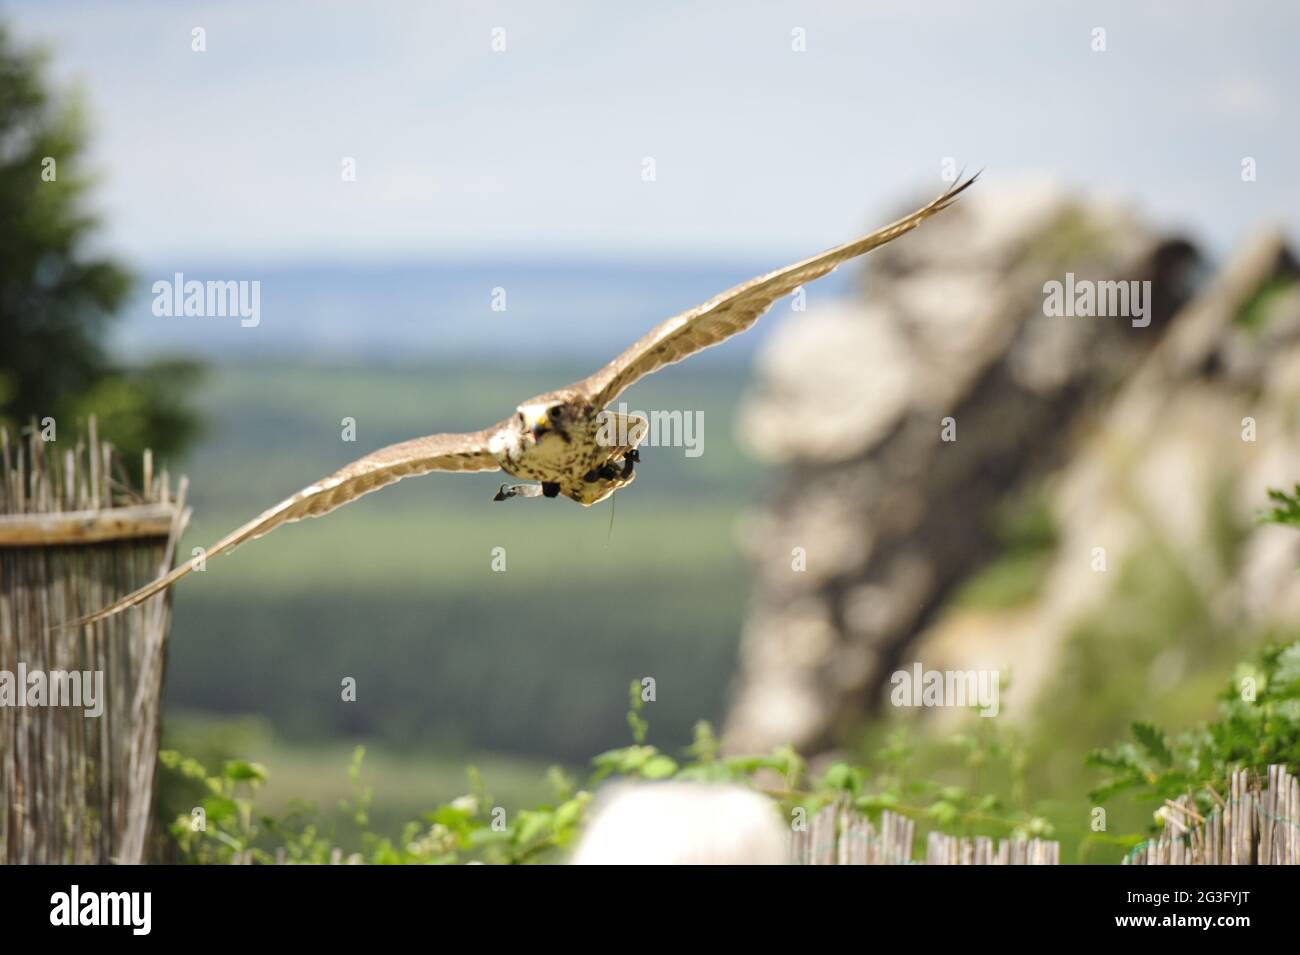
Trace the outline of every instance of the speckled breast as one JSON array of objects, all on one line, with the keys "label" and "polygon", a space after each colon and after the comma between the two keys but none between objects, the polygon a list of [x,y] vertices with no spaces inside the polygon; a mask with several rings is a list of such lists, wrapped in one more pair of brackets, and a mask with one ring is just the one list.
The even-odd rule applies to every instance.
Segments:
[{"label": "speckled breast", "polygon": [[585,428],[580,431],[570,431],[565,437],[555,433],[546,434],[539,443],[522,446],[516,453],[507,455],[505,471],[518,477],[568,485],[581,483],[583,476],[608,458],[612,449],[600,447],[596,442],[594,429]]}]

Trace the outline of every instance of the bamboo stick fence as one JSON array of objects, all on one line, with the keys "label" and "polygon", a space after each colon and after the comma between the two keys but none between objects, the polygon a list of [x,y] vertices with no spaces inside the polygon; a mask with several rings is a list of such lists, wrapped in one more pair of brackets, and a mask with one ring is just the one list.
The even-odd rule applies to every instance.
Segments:
[{"label": "bamboo stick fence", "polygon": [[61,623],[92,612],[171,568],[178,541],[189,516],[184,477],[173,493],[166,469],[155,477],[150,452],[144,452],[142,490],[134,491],[112,446],[98,438],[96,422],[90,419],[88,438],[60,451],[32,426],[28,439],[11,442],[7,429],[0,430],[0,673],[26,701],[28,687],[16,685],[18,670],[44,673],[47,680],[61,673],[83,673],[82,689],[102,672],[102,715],[88,718],[85,705],[0,705],[0,863],[137,863],[144,862],[152,818],[166,639],[170,621],[170,598],[164,593],[136,610],[81,628],[58,628]]},{"label": "bamboo stick fence", "polygon": [[[793,864],[816,865],[878,865],[911,864],[915,832],[915,821],[887,810],[882,811],[878,829],[868,818],[845,806],[825,806],[813,816],[807,829],[792,832],[790,852]],[[989,837],[960,837],[931,832],[927,839],[925,864],[935,865],[1059,865],[1059,843],[1040,839],[1001,839],[996,843]]]},{"label": "bamboo stick fence", "polygon": [[1267,781],[1244,770],[1233,771],[1226,799],[1211,787],[1206,787],[1215,804],[1208,814],[1201,815],[1191,794],[1166,803],[1164,830],[1157,839],[1141,843],[1123,860],[1126,865],[1189,865],[1212,864],[1243,865],[1300,865],[1300,782],[1280,764],[1268,767]]}]

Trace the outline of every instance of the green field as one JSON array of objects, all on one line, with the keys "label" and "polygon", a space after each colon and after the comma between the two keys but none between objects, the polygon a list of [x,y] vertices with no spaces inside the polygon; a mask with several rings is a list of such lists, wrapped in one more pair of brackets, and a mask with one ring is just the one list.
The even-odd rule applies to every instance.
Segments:
[{"label": "green field", "polygon": [[[431,475],[384,490],[321,520],[292,525],[216,561],[177,588],[168,680],[170,711],[263,716],[278,737],[306,744],[362,736],[390,746],[459,755],[487,751],[573,761],[625,740],[626,687],[634,676],[657,680],[656,737],[667,746],[687,742],[693,721],[723,715],[746,597],[746,573],[737,542],[737,521],[760,487],[760,477],[733,441],[733,419],[743,377],[731,368],[671,368],[628,395],[630,408],[700,410],[704,416],[704,454],[688,459],[681,448],[647,448],[635,485],[620,494],[611,535],[609,503],[587,510],[562,500],[491,501],[501,475]],[[190,475],[195,515],[182,549],[208,544],[272,503],[375,447],[419,434],[481,427],[508,415],[517,399],[582,375],[583,367],[491,370],[471,365],[346,367],[263,364],[212,368],[198,401],[210,424],[193,455],[173,467]],[[356,443],[340,440],[344,417],[357,420]],[[357,701],[341,701],[341,680],[357,680]],[[504,548],[506,572],[493,571],[494,548]]]}]

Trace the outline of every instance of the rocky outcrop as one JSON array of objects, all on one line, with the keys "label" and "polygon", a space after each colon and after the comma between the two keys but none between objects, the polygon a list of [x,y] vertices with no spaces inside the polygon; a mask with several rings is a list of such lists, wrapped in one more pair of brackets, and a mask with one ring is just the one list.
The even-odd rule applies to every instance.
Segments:
[{"label": "rocky outcrop", "polygon": [[[755,570],[755,590],[742,639],[741,668],[727,727],[728,745],[752,751],[786,741],[815,752],[880,701],[889,675],[935,623],[953,590],[999,553],[993,515],[1008,498],[1068,466],[1100,418],[1114,412],[1143,379],[1250,368],[1260,348],[1218,344],[1224,320],[1203,318],[1207,300],[1191,300],[1199,276],[1196,250],[1180,237],[1159,234],[1117,204],[1079,201],[1047,189],[1022,189],[974,196],[922,230],[873,254],[864,299],[811,310],[780,325],[760,357],[758,377],[739,428],[756,455],[779,464],[779,487],[747,527],[746,542]],[[1078,289],[1088,282],[1150,282],[1146,313],[1107,317],[1045,315],[1047,281]],[[1233,312],[1236,294],[1218,308]]]},{"label": "rocky outcrop", "polygon": [[[1071,628],[1086,612],[1105,605],[1118,569],[1154,549],[1171,557],[1226,633],[1260,630],[1300,622],[1300,537],[1292,529],[1257,523],[1269,487],[1292,487],[1300,478],[1300,294],[1295,261],[1280,234],[1269,231],[1250,240],[1176,319],[1169,333],[1099,417],[1090,422],[1052,482],[1050,500],[1059,538],[1037,598],[1013,612],[993,615],[955,612],[917,636],[914,653],[939,668],[1014,667],[1021,716],[1049,685]],[[1188,661],[1175,632],[1152,680],[1154,691],[1175,684]],[[1109,573],[1098,572],[1098,548]]]}]

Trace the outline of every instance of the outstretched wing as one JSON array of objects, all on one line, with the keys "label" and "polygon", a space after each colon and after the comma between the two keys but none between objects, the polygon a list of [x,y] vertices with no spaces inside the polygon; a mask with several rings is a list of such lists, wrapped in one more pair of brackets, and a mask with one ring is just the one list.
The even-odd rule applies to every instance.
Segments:
[{"label": "outstretched wing", "polygon": [[332,475],[307,487],[268,510],[214,544],[207,552],[179,566],[166,575],[122,598],[111,605],[66,625],[77,626],[105,618],[145,601],[189,574],[203,561],[232,550],[244,542],[260,537],[284,524],[322,515],[373,491],[407,477],[435,471],[465,472],[499,470],[499,465],[487,448],[490,438],[506,422],[482,432],[462,434],[441,434],[417,438],[389,446],[351,463]]},{"label": "outstretched wing", "polygon": [[668,364],[674,363],[748,329],[775,301],[807,283],[828,274],[840,264],[887,243],[917,227],[921,222],[949,206],[979,175],[959,183],[919,210],[866,236],[790,266],[759,276],[657,326],[598,372],[575,385],[588,395],[596,408],[606,407],[634,382]]}]

